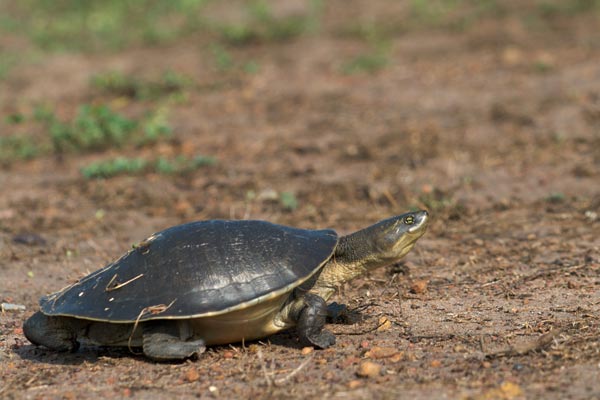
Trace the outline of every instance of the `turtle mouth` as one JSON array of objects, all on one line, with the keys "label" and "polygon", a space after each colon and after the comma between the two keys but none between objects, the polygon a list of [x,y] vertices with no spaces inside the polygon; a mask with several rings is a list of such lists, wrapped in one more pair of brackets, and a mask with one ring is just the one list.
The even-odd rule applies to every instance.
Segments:
[{"label": "turtle mouth", "polygon": [[416,216],[416,223],[409,228],[408,231],[409,233],[424,232],[428,224],[428,215],[427,211],[420,211]]}]

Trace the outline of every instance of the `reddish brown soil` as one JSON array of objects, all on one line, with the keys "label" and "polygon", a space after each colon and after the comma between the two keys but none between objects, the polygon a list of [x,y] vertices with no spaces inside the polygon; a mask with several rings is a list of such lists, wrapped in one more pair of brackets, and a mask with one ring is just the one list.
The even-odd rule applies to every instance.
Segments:
[{"label": "reddish brown soil", "polygon": [[[219,163],[184,176],[148,175],[87,182],[77,171],[84,165],[117,152],[45,157],[0,169],[0,301],[26,305],[26,312],[7,311],[0,316],[0,398],[81,398],[85,397],[190,398],[454,398],[501,399],[524,398],[600,398],[600,85],[600,32],[597,19],[588,15],[558,16],[543,27],[528,27],[516,13],[493,21],[485,19],[463,32],[436,30],[399,31],[393,38],[389,66],[374,74],[341,74],[341,61],[366,49],[364,42],[338,34],[345,21],[367,16],[386,17],[386,2],[371,7],[356,1],[354,9],[333,1],[327,8],[321,32],[284,43],[266,43],[231,49],[235,57],[255,59],[261,68],[255,75],[217,72],[201,37],[193,37],[170,46],[137,49],[110,56],[53,56],[36,65],[20,69],[0,84],[2,115],[30,108],[37,101],[51,102],[62,117],[70,117],[80,103],[107,100],[88,87],[89,76],[111,68],[153,77],[168,68],[193,76],[201,89],[189,91],[186,102],[171,106],[170,120],[178,140],[141,150],[131,148],[118,151],[128,156],[159,154],[201,154],[217,156]],[[59,354],[32,345],[22,336],[22,322],[36,310],[39,297],[59,289],[112,260],[153,232],[185,221],[216,218],[254,218],[307,228],[333,227],[343,234],[416,206],[430,208],[431,228],[401,264],[378,271],[341,289],[335,300],[361,310],[362,319],[354,325],[330,325],[339,338],[336,347],[322,351],[302,350],[293,333],[283,333],[256,343],[212,348],[197,362],[158,365],[124,350],[86,347],[73,354]],[[263,194],[294,192],[300,206],[291,212]],[[25,233],[40,235],[46,243],[15,244],[14,236]],[[376,363],[382,370],[365,377],[359,376],[364,361]],[[135,114],[137,105],[126,104],[124,110]]]}]

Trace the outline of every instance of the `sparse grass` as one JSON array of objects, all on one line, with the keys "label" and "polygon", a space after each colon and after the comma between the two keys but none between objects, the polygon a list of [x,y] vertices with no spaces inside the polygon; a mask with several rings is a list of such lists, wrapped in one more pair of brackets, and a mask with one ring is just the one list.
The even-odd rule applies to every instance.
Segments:
[{"label": "sparse grass", "polygon": [[112,111],[109,107],[102,105],[96,106],[82,105],[79,110],[74,120],[69,123],[63,123],[53,116],[49,120],[49,129],[54,149],[58,154],[67,151],[95,151],[102,150],[112,147],[119,147],[130,140],[131,136],[137,127],[137,122]]},{"label": "sparse grass", "polygon": [[349,74],[357,73],[361,72],[374,73],[384,68],[389,62],[389,56],[384,52],[375,50],[357,56],[342,65],[342,72]]},{"label": "sparse grass", "polygon": [[213,44],[211,47],[211,51],[214,58],[216,69],[221,72],[236,71],[242,71],[248,74],[252,74],[257,73],[260,68],[259,64],[252,60],[241,63],[235,60],[232,54],[227,49],[227,48],[219,44]]},{"label": "sparse grass", "polygon": [[0,29],[13,34],[17,33],[29,37],[33,43],[44,50],[61,51],[91,51],[120,49],[132,44],[144,43],[149,44],[171,41],[189,32],[199,30],[204,26],[201,16],[202,7],[207,0],[172,0],[168,1],[156,0],[64,0],[60,1],[42,0],[23,0],[18,2],[0,2],[0,13],[3,17]]},{"label": "sparse grass", "polygon": [[164,113],[156,113],[141,120],[133,120],[115,112],[105,105],[83,105],[79,109],[75,118],[69,122],[62,122],[52,113],[42,116],[48,126],[53,148],[56,153],[73,152],[99,151],[114,147],[121,147],[126,144],[144,145],[155,142],[164,137],[170,136],[171,130],[167,123]]},{"label": "sparse grass", "polygon": [[255,0],[247,3],[246,12],[249,19],[245,22],[237,24],[219,24],[216,28],[220,33],[225,42],[234,45],[244,45],[249,43],[264,42],[278,42],[290,40],[301,35],[306,32],[313,31],[317,29],[322,6],[321,1],[313,0],[309,2],[309,9],[307,13],[302,15],[293,15],[282,17],[275,17],[269,5],[265,0]]},{"label": "sparse grass", "polygon": [[152,80],[145,80],[132,75],[128,75],[117,71],[109,71],[96,75],[90,80],[93,87],[107,94],[133,98],[139,100],[154,100],[166,97],[180,97],[182,92],[187,88],[193,86],[194,81],[189,77],[171,70],[166,70],[158,79]]},{"label": "sparse grass", "polygon": [[17,160],[26,160],[34,158],[42,152],[42,148],[37,144],[35,140],[29,136],[25,135],[15,135],[17,134],[4,137],[0,137],[0,164],[5,164],[13,162]]},{"label": "sparse grass", "polygon": [[14,134],[0,138],[0,162],[6,164],[18,160],[30,159],[42,155],[52,153],[57,154],[102,151],[111,148],[118,148],[130,145],[137,146],[143,146],[155,143],[168,138],[172,135],[172,130],[168,123],[166,109],[159,109],[139,119],[131,119],[114,111],[106,105],[82,105],[73,120],[61,122],[51,109],[43,106],[36,107],[32,115],[12,114],[5,118],[5,122],[9,125],[25,124],[40,125],[43,130],[47,132],[46,136],[37,138],[27,134]]},{"label": "sparse grass", "polygon": [[600,12],[600,0],[571,0],[567,1],[563,0],[544,0],[542,1],[538,1],[537,10],[542,16],[549,17],[559,15],[575,15],[583,13],[596,12]]},{"label": "sparse grass", "polygon": [[454,201],[449,193],[446,193],[441,190],[437,188],[430,188],[430,190],[424,192],[420,195],[419,199],[419,203],[425,206],[426,209],[433,211],[444,209],[453,205]]},{"label": "sparse grass", "polygon": [[93,163],[81,169],[81,174],[87,179],[105,179],[121,175],[135,175],[152,172],[162,174],[179,174],[188,173],[196,169],[207,166],[216,164],[216,159],[212,157],[199,155],[191,159],[183,156],[179,156],[171,159],[163,157],[148,161],[142,158],[132,158],[120,157],[108,160]]},{"label": "sparse grass", "polygon": [[563,203],[566,199],[566,195],[560,192],[556,192],[548,195],[545,199],[546,203],[556,204]]},{"label": "sparse grass", "polygon": [[362,72],[373,73],[379,71],[389,64],[391,44],[391,41],[386,32],[380,29],[377,24],[373,23],[360,25],[360,38],[366,41],[369,45],[369,50],[356,56],[342,65],[342,72],[349,74]]},{"label": "sparse grass", "polygon": [[432,27],[445,29],[460,30],[464,30],[482,18],[492,16],[497,18],[502,16],[506,12],[502,3],[496,0],[411,0],[410,5],[410,24],[412,28],[432,28]]}]

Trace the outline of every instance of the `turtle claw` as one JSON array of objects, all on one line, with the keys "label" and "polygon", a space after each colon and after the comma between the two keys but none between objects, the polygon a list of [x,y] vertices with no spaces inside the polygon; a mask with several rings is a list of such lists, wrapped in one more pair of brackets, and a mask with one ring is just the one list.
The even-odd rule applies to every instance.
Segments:
[{"label": "turtle claw", "polygon": [[331,332],[327,330],[323,330],[318,334],[305,337],[305,340],[309,342],[312,345],[321,349],[325,349],[335,344],[336,343],[336,339],[335,335]]}]

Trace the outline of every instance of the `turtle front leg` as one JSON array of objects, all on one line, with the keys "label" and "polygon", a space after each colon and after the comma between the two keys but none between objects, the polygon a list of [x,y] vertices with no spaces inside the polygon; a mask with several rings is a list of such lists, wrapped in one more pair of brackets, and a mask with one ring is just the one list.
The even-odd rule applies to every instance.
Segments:
[{"label": "turtle front leg", "polygon": [[38,345],[42,345],[50,349],[57,351],[68,351],[75,352],[79,347],[79,343],[77,340],[77,333],[69,319],[65,317],[48,316],[39,311],[29,318],[23,325],[23,331],[28,340],[34,344]]},{"label": "turtle front leg", "polygon": [[328,315],[328,308],[325,300],[321,297],[311,293],[304,294],[304,307],[300,312],[297,323],[297,330],[301,340],[323,349],[327,348],[334,344],[336,340],[334,335],[327,330],[323,329]]},{"label": "turtle front leg", "polygon": [[146,357],[156,361],[182,361],[189,358],[197,357],[207,349],[203,340],[195,340],[189,341],[181,337],[181,332],[179,326],[175,323],[170,323],[166,321],[152,323],[146,323],[143,332],[143,352]]}]

